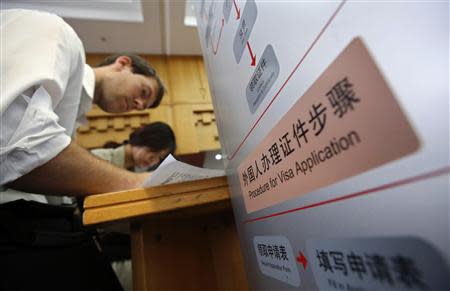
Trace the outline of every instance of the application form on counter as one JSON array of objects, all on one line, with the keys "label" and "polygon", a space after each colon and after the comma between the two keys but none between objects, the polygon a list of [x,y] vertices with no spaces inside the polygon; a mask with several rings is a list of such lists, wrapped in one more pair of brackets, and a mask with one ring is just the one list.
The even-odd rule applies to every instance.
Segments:
[{"label": "application form on counter", "polygon": [[224,170],[209,169],[196,167],[179,161],[175,159],[172,155],[169,155],[154,172],[150,175],[148,179],[144,182],[143,187],[148,187],[183,182],[211,178],[226,175]]}]

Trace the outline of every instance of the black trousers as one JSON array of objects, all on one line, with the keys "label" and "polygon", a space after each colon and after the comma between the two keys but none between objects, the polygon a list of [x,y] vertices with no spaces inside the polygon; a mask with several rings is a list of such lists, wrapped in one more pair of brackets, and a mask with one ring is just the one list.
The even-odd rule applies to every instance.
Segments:
[{"label": "black trousers", "polygon": [[119,291],[123,290],[107,259],[99,250],[93,238],[91,231],[83,227],[80,219],[74,216],[74,207],[48,205],[32,201],[18,200],[0,205],[0,291],[59,290],[84,290],[101,291],[106,290]]}]

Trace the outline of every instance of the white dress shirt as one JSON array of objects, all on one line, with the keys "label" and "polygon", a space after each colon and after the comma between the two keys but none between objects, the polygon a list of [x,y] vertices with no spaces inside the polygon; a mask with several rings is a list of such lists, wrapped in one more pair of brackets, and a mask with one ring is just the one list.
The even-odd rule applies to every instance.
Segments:
[{"label": "white dress shirt", "polygon": [[[91,108],[95,82],[94,71],[85,64],[85,53],[81,41],[70,26],[57,16],[49,13],[25,10],[1,10],[0,32],[2,37],[0,62],[1,66],[0,131],[0,186],[16,179],[51,160],[68,146],[75,132],[77,121],[83,121],[84,115]],[[10,200],[0,197],[0,203]]]}]

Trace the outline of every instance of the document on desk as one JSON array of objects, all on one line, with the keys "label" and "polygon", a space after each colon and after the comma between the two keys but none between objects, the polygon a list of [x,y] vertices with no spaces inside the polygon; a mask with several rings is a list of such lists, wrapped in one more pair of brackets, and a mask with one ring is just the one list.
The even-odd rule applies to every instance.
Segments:
[{"label": "document on desk", "polygon": [[224,170],[209,169],[196,167],[179,161],[175,159],[172,155],[169,155],[154,172],[150,175],[150,177],[144,182],[143,187],[148,187],[190,181],[222,176],[226,175]]}]

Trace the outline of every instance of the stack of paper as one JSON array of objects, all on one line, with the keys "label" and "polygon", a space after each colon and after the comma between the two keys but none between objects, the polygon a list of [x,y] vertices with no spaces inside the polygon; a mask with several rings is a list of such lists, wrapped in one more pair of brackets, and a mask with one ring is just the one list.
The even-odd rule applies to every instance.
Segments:
[{"label": "stack of paper", "polygon": [[172,155],[169,155],[154,172],[150,176],[144,183],[142,187],[148,187],[160,185],[176,183],[194,180],[204,179],[209,178],[221,176],[225,175],[225,170],[208,169],[196,167],[179,161],[175,159]]}]

